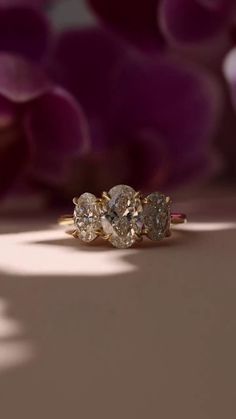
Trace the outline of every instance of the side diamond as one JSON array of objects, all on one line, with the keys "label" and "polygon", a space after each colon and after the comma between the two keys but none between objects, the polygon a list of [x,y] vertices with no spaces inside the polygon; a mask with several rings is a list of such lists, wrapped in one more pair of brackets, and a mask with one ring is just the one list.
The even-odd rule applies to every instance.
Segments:
[{"label": "side diamond", "polygon": [[157,241],[162,239],[168,235],[170,228],[170,204],[168,199],[162,194],[156,192],[149,195],[146,200],[148,202],[144,205],[143,212],[144,227],[147,232],[148,238],[154,241]]},{"label": "side diamond", "polygon": [[100,217],[99,205],[98,205],[96,197],[92,194],[88,193],[84,193],[84,194],[80,196],[75,207],[74,214],[74,222],[77,230],[77,234],[80,239],[85,242],[90,242],[94,240],[97,236],[97,231],[101,228]]}]

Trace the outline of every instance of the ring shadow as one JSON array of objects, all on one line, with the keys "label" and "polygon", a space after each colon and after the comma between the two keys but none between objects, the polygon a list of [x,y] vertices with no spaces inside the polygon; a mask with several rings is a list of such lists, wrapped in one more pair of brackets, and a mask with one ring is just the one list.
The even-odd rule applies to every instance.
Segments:
[{"label": "ring shadow", "polygon": [[[94,252],[114,251],[116,249],[108,241],[98,238],[90,243],[85,243],[78,239],[73,238],[68,236],[63,239],[54,239],[34,241],[34,244],[42,244],[56,246],[70,247],[79,251]],[[159,241],[152,241],[144,237],[143,240],[133,245],[129,250],[133,249],[138,250],[154,249],[185,245],[187,241],[191,240],[192,238],[196,238],[198,233],[196,232],[181,230],[173,230],[171,236]]]}]

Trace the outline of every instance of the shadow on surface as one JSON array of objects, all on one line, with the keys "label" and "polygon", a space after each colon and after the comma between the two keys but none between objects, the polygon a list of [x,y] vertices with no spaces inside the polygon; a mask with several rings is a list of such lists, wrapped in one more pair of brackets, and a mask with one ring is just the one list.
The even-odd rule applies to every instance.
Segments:
[{"label": "shadow on surface", "polygon": [[[195,221],[194,231],[176,232],[173,237],[156,245],[148,241],[141,247],[121,252],[98,242],[93,246],[84,246],[74,239],[66,238],[40,238],[40,234],[33,235],[30,243],[23,243],[19,252],[16,246],[11,257],[16,258],[14,274],[9,259],[5,261],[4,252],[11,252],[11,239],[4,237],[5,233],[45,230],[51,222],[35,220],[26,224],[1,221],[0,235],[2,250],[0,284],[0,410],[2,419],[158,419],[235,419],[236,413],[235,389],[236,385],[235,353],[236,349],[236,270],[235,249],[236,231],[234,227],[236,200],[227,197],[227,204],[221,199],[211,197],[206,204],[199,200],[184,203],[183,211],[191,213]],[[212,224],[200,231],[195,227],[198,221]],[[71,263],[76,265],[75,273],[63,274]],[[31,272],[31,264],[36,264]]]},{"label": "shadow on surface", "polygon": [[[109,250],[114,252],[114,247],[110,243],[103,240],[99,238],[89,244],[83,243],[79,240],[77,240],[72,237],[68,236],[63,239],[49,240],[35,242],[35,244],[42,244],[54,246],[70,247],[79,251],[79,252],[84,251],[88,252],[109,251]],[[170,247],[172,248],[177,246],[186,245],[187,241],[191,239],[192,236],[197,236],[195,232],[176,231],[173,232],[171,237],[164,240],[158,242],[154,242],[150,240],[146,239],[139,243],[133,246],[129,251],[134,249],[139,250],[144,250],[152,248],[157,249],[164,247]]]},{"label": "shadow on surface", "polygon": [[[8,351],[15,347],[15,356],[19,351],[19,343],[30,355],[0,371],[0,390],[1,414],[4,419],[79,419],[121,419],[153,419],[159,418],[204,419],[234,419],[236,414],[235,397],[236,306],[235,255],[235,231],[214,231],[210,232],[179,234],[158,246],[132,249],[117,256],[117,263],[122,262],[132,268],[120,274],[104,274],[100,265],[96,276],[89,274],[90,269],[85,275],[13,275],[2,271],[0,279],[0,298],[8,304],[5,314],[0,312],[0,335],[3,321],[7,330],[7,323],[16,321],[22,330],[17,337],[11,336]],[[106,252],[108,248],[80,246],[74,239],[35,242],[36,249],[40,243],[49,249],[65,247],[74,251],[82,261],[86,252]],[[110,248],[106,260],[116,256],[116,251]],[[1,350],[4,346],[0,340],[0,368],[1,364]],[[93,254],[89,261],[93,264]]]}]

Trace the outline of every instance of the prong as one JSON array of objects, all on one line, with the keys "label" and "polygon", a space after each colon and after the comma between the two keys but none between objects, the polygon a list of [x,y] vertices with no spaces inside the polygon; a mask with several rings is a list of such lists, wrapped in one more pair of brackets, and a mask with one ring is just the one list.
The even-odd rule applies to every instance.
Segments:
[{"label": "prong", "polygon": [[137,241],[137,242],[141,242],[143,240],[143,236],[140,234],[136,233],[135,237]]},{"label": "prong", "polygon": [[138,190],[136,193],[135,191],[134,198],[137,199],[141,199],[141,194]]},{"label": "prong", "polygon": [[104,235],[104,232],[101,230],[97,230],[96,232],[97,236],[103,239],[104,240],[108,241],[112,235],[113,234],[110,234]]},{"label": "prong", "polygon": [[73,200],[74,205],[77,205],[78,204],[78,200],[79,198],[78,197],[74,197]]},{"label": "prong", "polygon": [[73,236],[74,238],[78,238],[77,230],[73,229],[74,230],[68,230],[67,229],[66,234]]},{"label": "prong", "polygon": [[165,237],[167,238],[171,237],[171,230],[169,230],[171,229],[167,230]]},{"label": "prong", "polygon": [[106,201],[110,201],[111,198],[110,197],[108,193],[104,191],[102,194],[102,198],[106,200]]},{"label": "prong", "polygon": [[143,231],[143,235],[148,235],[149,231],[147,228],[144,228]]},{"label": "prong", "polygon": [[111,239],[112,234],[106,234],[108,235],[104,235],[100,236],[106,241],[109,241],[110,237]]},{"label": "prong", "polygon": [[142,204],[148,204],[149,201],[147,197],[143,197],[142,200]]},{"label": "prong", "polygon": [[78,234],[77,230],[75,230],[72,232],[72,236],[77,239],[78,239]]},{"label": "prong", "polygon": [[74,229],[72,230],[66,230],[65,234],[66,232],[66,234],[71,236],[72,234],[73,236]]},{"label": "prong", "polygon": [[96,232],[97,236],[107,241],[108,240],[109,240],[112,235],[113,234],[107,234],[106,236],[102,230],[97,230]]}]

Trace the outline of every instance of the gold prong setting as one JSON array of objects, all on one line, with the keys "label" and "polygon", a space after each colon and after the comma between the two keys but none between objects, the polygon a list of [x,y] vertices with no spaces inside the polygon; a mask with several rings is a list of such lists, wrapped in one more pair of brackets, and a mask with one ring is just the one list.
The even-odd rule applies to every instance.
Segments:
[{"label": "gold prong setting", "polygon": [[71,234],[73,237],[77,239],[78,237],[79,239],[78,235],[78,231],[76,230],[74,230]]},{"label": "gold prong setting", "polygon": [[75,238],[77,238],[84,242],[89,243],[100,237],[104,240],[110,242],[114,247],[121,248],[129,248],[134,244],[142,241],[144,237],[148,237],[151,241],[158,241],[171,235],[171,224],[178,224],[186,220],[185,214],[171,214],[171,198],[158,192],[155,192],[144,197],[141,193],[126,185],[118,185],[105,192],[98,199],[94,194],[86,193],[72,199],[75,207],[73,216],[66,216],[61,218],[60,223],[64,225],[69,225],[73,224],[74,229],[69,232]]},{"label": "gold prong setting", "polygon": [[77,205],[79,200],[79,198],[78,197],[74,197],[73,200],[74,205]]},{"label": "gold prong setting", "polygon": [[107,202],[109,202],[111,198],[107,192],[105,190],[102,194],[102,199],[106,201]]}]

